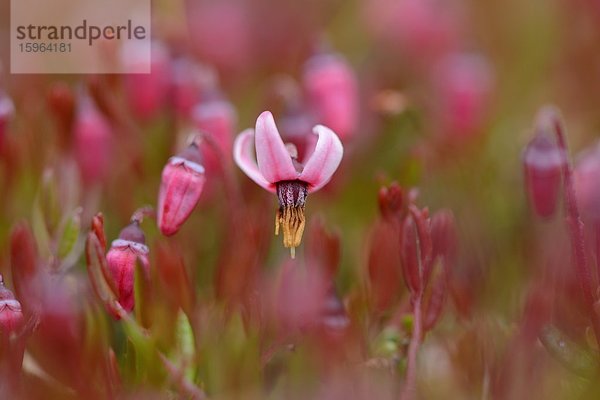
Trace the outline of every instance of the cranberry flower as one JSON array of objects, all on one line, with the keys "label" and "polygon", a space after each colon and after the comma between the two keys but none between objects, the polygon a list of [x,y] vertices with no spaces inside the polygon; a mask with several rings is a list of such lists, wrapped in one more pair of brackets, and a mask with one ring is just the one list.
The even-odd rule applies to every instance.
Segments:
[{"label": "cranberry flower", "polygon": [[[259,185],[272,193],[276,193],[279,201],[279,208],[276,215],[275,234],[279,235],[280,226],[283,231],[283,246],[291,249],[291,257],[295,257],[295,248],[300,245],[305,225],[305,204],[308,193],[314,193],[328,183],[339,165],[343,155],[343,146],[337,135],[330,129],[322,125],[316,125],[313,129],[313,133],[318,136],[315,148],[309,150],[302,160],[298,160],[298,152],[293,144],[284,144],[271,113],[266,110],[257,118],[255,130],[248,129],[239,134],[234,143],[234,158],[239,167],[251,179]],[[255,151],[256,159],[252,156]]]}]

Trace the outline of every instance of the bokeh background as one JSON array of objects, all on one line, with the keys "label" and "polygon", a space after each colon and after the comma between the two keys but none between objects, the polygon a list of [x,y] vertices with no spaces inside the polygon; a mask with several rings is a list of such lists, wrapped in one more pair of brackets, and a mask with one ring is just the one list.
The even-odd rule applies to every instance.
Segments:
[{"label": "bokeh background", "polygon": [[[227,120],[230,146],[236,134],[253,125],[260,112],[272,109],[283,136],[319,119],[307,112],[307,64],[315,54],[339,53],[356,78],[356,112],[343,138],[345,158],[330,185],[308,198],[307,220],[318,220],[339,238],[340,260],[334,283],[338,294],[363,330],[367,346],[372,346],[401,306],[393,306],[374,317],[367,302],[355,308],[370,292],[367,274],[373,226],[379,219],[378,190],[396,180],[403,188],[419,188],[418,205],[452,210],[457,232],[457,260],[452,270],[453,294],[448,297],[440,322],[426,338],[421,351],[419,377],[422,398],[573,398],[592,394],[587,381],[566,369],[537,340],[532,343],[532,376],[505,360],[519,350],[517,338],[530,290],[545,274],[544,270],[570,269],[569,245],[562,217],[540,221],[528,206],[522,173],[521,153],[532,134],[533,118],[540,106],[550,103],[562,110],[573,155],[595,143],[600,123],[600,4],[594,0],[515,1],[438,0],[286,1],[268,0],[172,1],[153,1],[153,75],[144,77],[111,75],[11,75],[8,70],[9,3],[0,3],[0,87],[12,100],[15,110],[0,138],[0,270],[11,287],[10,233],[16,222],[28,220],[40,245],[40,228],[52,238],[65,216],[76,211],[82,220],[81,243],[93,214],[103,212],[108,241],[115,239],[138,206],[156,204],[162,170],[168,158],[183,148],[191,128],[199,128],[193,107],[215,100],[229,102],[235,116]],[[234,166],[230,151],[221,155],[229,175],[208,169],[206,189],[198,207],[175,238],[163,238],[151,220],[142,224],[152,251],[161,245],[172,246],[182,255],[200,306],[226,303],[223,293],[264,276],[276,275],[289,256],[272,232],[276,198],[255,185]],[[206,355],[207,372],[196,375],[209,392],[258,397],[252,368],[213,359],[235,357],[226,352]],[[110,141],[102,144],[79,143],[74,125],[85,97],[109,123]],[[562,332],[598,358],[576,305],[566,302]],[[291,392],[300,392],[304,382],[320,381],[311,374],[308,361],[285,360]],[[256,338],[221,337],[205,325],[197,328],[212,346],[243,347]],[[86,177],[84,164],[103,151],[101,146],[108,146],[99,177]],[[67,273],[85,280],[85,261],[82,255]],[[231,285],[219,284],[218,271],[225,265],[234,271]],[[126,341],[113,320],[108,335],[118,348]],[[241,234],[229,234],[241,216],[252,229],[240,228]],[[190,90],[189,104],[177,103],[180,87]],[[396,304],[406,303],[406,289],[399,283]],[[541,295],[563,305],[559,292]],[[515,372],[504,378],[504,368]]]}]

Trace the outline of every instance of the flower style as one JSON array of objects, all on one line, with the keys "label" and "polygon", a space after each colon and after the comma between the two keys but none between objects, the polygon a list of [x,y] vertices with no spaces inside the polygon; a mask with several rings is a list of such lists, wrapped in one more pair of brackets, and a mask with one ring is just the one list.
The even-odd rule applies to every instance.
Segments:
[{"label": "flower style", "polygon": [[[314,193],[328,183],[339,165],[343,155],[343,146],[337,135],[330,129],[322,125],[316,125],[312,131],[318,138],[315,148],[306,155],[302,161],[298,160],[298,152],[293,144],[285,144],[282,140],[272,115],[268,110],[258,116],[255,130],[247,129],[236,138],[234,145],[234,158],[239,167],[251,179],[259,185],[272,193],[276,193],[279,201],[279,208],[276,215],[275,234],[279,235],[280,226],[283,231],[283,243],[285,248],[290,248],[292,259],[295,255],[295,248],[300,245],[305,225],[305,204],[308,193]],[[256,151],[256,162],[251,155]],[[254,150],[252,144],[254,138]]]}]

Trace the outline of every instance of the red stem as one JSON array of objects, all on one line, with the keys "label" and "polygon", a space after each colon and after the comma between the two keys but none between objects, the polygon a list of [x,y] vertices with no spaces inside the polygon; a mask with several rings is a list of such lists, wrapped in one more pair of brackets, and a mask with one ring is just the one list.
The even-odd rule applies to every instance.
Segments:
[{"label": "red stem", "polygon": [[417,392],[416,382],[417,374],[417,360],[418,350],[421,342],[422,334],[422,300],[423,294],[421,289],[416,295],[413,305],[413,327],[412,336],[409,344],[407,365],[406,378],[400,398],[402,400],[411,400],[416,398]]},{"label": "red stem", "polygon": [[553,121],[558,144],[565,157],[562,170],[563,175],[564,187],[565,206],[567,215],[567,222],[573,255],[574,264],[577,276],[583,292],[585,303],[588,309],[593,329],[598,343],[600,343],[600,320],[594,309],[595,300],[592,275],[588,267],[585,250],[585,244],[583,227],[576,199],[573,181],[573,173],[570,161],[568,155],[568,149],[562,124],[557,117]]}]

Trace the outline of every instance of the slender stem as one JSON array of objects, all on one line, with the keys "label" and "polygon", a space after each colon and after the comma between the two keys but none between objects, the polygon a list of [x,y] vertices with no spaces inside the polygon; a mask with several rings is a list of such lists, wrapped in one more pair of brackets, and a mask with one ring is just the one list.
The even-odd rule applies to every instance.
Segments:
[{"label": "slender stem", "polygon": [[567,215],[567,222],[573,255],[574,264],[577,276],[583,292],[585,303],[588,309],[593,329],[598,343],[600,343],[600,320],[598,315],[594,310],[595,299],[593,285],[593,280],[591,272],[588,267],[585,250],[585,245],[583,225],[578,208],[573,180],[573,173],[571,164],[568,155],[568,147],[566,141],[565,134],[560,120],[556,116],[553,120],[554,128],[557,138],[557,142],[565,158],[562,169],[564,185],[565,206]]},{"label": "slender stem", "polygon": [[208,397],[203,390],[185,377],[184,371],[169,360],[163,353],[159,352],[158,354],[168,374],[170,379],[177,387],[180,393],[187,398],[198,400],[208,399]]},{"label": "slender stem", "polygon": [[412,336],[409,344],[407,366],[405,382],[400,397],[401,400],[411,400],[416,398],[417,392],[416,382],[417,374],[417,356],[422,337],[422,300],[423,294],[420,290],[416,295],[413,305],[413,327]]},{"label": "slender stem", "polygon": [[152,218],[156,218],[156,213],[153,207],[149,205],[146,205],[139,208],[133,213],[131,218],[131,222],[137,221],[138,223],[142,223],[145,217]]}]

